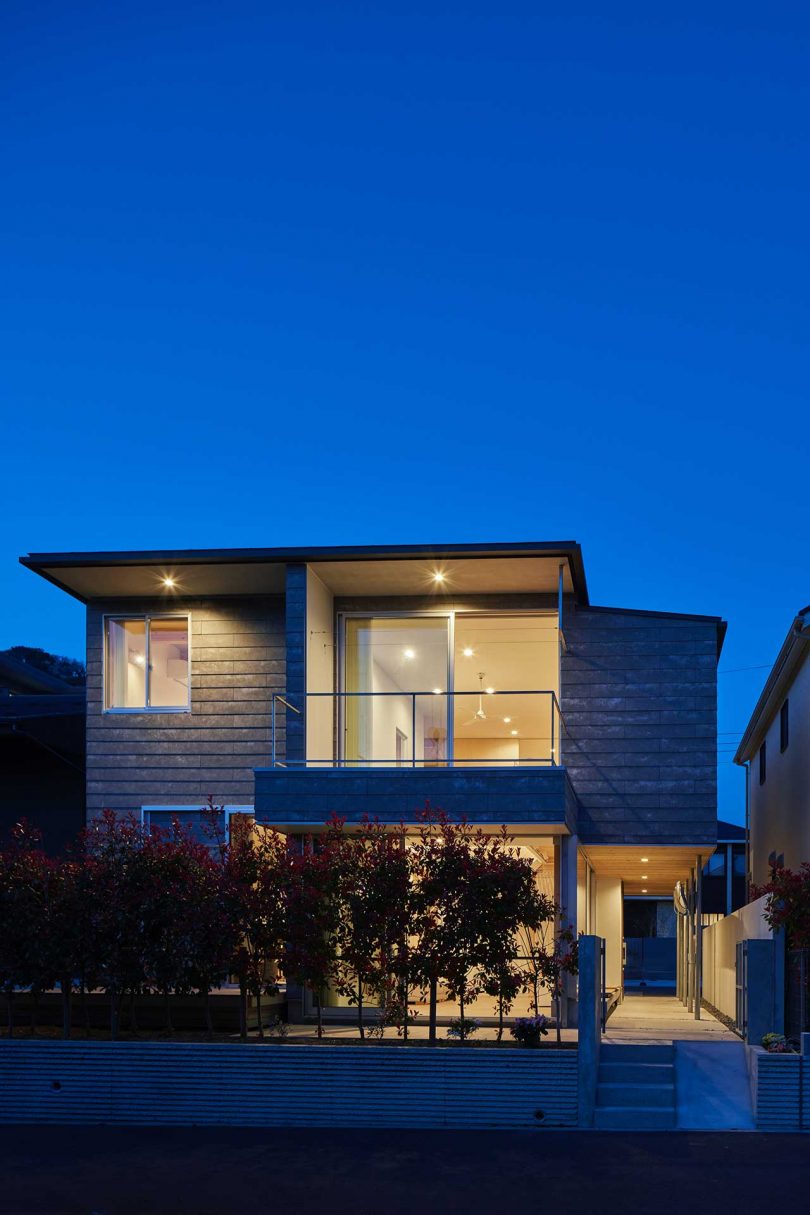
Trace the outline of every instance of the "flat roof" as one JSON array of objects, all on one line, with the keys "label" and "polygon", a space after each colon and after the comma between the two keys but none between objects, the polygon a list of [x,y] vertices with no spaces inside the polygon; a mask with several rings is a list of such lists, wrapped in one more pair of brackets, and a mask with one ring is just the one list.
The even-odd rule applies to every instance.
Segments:
[{"label": "flat roof", "polygon": [[[561,561],[565,567],[564,590],[585,606],[589,601],[581,548],[576,541],[526,541],[507,543],[336,546],[303,548],[166,549],[105,552],[35,553],[20,557],[20,563],[84,603],[96,598],[152,596],[162,593],[162,578],[182,570],[183,595],[274,594],[284,593],[284,568],[289,564],[307,564],[321,567],[342,566],[345,571],[366,562],[388,566],[388,579],[396,586],[397,563],[412,562],[424,567],[457,568],[464,592],[474,591],[473,562],[477,564],[482,589],[488,592],[534,590],[544,592],[557,590],[557,567]],[[517,561],[534,562],[535,575],[517,577],[514,588],[492,575]]]}]

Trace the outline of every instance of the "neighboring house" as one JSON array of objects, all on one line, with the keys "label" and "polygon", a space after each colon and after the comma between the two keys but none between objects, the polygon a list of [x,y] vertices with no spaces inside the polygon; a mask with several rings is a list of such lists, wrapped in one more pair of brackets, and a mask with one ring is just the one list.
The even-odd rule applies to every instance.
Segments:
[{"label": "neighboring house", "polygon": [[49,852],[61,852],[77,835],[85,821],[85,691],[11,656],[0,653],[0,832],[3,836],[20,818],[26,818],[43,832],[43,844]]},{"label": "neighboring house", "polygon": [[[206,798],[298,837],[319,830],[333,811],[355,824],[365,815],[414,824],[426,802],[495,831],[503,823],[539,865],[539,882],[557,898],[574,928],[606,937],[608,986],[622,985],[623,895],[671,895],[675,883],[697,872],[716,844],[716,672],[725,626],[721,618],[591,605],[579,544],[564,543],[53,554],[24,556],[22,563],[87,604],[87,803],[90,816],[107,807],[160,823],[179,810],[193,821]],[[574,1024],[577,1008],[572,994],[565,1015]]]},{"label": "neighboring house", "polygon": [[810,661],[810,606],[797,613],[766,682],[736,753],[735,762],[746,767],[747,806],[750,834],[749,872],[754,885],[766,884],[775,865],[796,869],[805,861],[810,861]]}]

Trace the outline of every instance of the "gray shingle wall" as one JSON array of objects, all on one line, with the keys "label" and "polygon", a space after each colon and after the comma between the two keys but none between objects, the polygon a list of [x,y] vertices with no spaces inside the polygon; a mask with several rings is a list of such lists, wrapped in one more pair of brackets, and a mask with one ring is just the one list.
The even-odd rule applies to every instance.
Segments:
[{"label": "gray shingle wall", "polygon": [[253,767],[269,763],[271,695],[285,686],[284,598],[280,597],[178,602],[172,606],[191,615],[191,713],[116,714],[103,712],[103,614],[109,612],[136,615],[150,610],[167,611],[166,601],[93,604],[87,615],[87,808],[89,817],[107,807],[119,811],[137,810],[142,804],[203,804],[210,793],[220,803],[252,804],[254,797]]},{"label": "gray shingle wall", "polygon": [[710,842],[715,838],[716,800],[716,743],[717,631],[714,622],[671,617],[567,608],[563,623],[568,649],[562,660],[561,702],[569,733],[564,739],[563,759],[579,801],[580,835],[585,842],[609,844]]}]

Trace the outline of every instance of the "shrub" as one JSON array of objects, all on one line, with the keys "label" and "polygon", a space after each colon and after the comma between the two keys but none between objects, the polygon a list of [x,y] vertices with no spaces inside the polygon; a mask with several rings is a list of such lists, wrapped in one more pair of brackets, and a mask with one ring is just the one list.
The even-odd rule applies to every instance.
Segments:
[{"label": "shrub", "polygon": [[541,1038],[548,1034],[549,1019],[545,1016],[540,1014],[533,1017],[523,1018],[517,1018],[510,1030],[512,1036],[521,1046],[530,1047],[540,1047]]}]

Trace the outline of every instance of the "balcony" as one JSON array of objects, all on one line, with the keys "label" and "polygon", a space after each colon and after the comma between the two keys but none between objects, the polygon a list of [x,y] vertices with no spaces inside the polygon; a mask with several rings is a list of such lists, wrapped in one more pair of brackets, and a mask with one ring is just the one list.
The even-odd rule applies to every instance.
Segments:
[{"label": "balcony", "polygon": [[[388,822],[413,821],[426,803],[481,824],[517,826],[524,835],[533,825],[544,831],[575,831],[576,800],[562,762],[563,718],[554,691],[486,691],[475,693],[416,692],[308,694],[300,705],[280,695],[272,703],[271,766],[256,770],[256,819],[292,830],[317,829],[334,812],[352,823],[366,816]],[[293,724],[306,740],[305,758],[288,757],[287,730]]]}]

